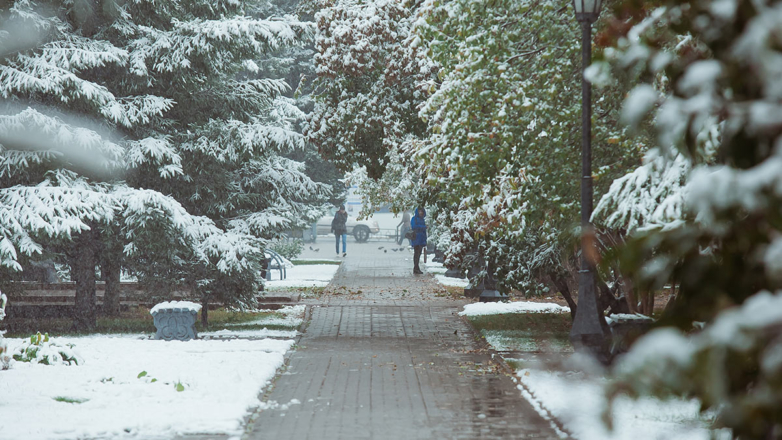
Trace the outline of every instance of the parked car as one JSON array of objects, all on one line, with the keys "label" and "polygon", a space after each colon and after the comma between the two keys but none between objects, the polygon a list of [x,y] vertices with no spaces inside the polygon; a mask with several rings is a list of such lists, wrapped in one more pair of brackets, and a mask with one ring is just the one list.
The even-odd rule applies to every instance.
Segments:
[{"label": "parked car", "polygon": [[[355,217],[351,218],[349,214],[346,224],[348,234],[352,234],[357,242],[363,243],[369,239],[370,234],[378,233],[380,229],[377,221],[373,220],[356,220]],[[331,223],[334,217],[336,211],[332,209],[332,212],[321,218],[317,223],[317,235],[326,235],[331,233]]]}]

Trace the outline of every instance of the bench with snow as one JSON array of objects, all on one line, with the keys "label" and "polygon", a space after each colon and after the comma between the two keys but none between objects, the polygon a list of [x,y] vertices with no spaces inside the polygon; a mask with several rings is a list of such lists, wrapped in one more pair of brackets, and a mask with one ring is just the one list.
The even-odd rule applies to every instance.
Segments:
[{"label": "bench with snow", "polygon": [[187,341],[197,337],[195,326],[198,312],[202,306],[196,303],[185,301],[173,301],[156,304],[150,311],[154,319],[154,324],[157,330],[155,339],[163,339],[168,341],[175,340]]}]

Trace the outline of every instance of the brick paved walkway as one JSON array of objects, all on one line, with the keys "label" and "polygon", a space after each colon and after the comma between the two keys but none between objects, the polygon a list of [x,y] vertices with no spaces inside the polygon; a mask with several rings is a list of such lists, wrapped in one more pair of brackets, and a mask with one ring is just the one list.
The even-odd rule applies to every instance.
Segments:
[{"label": "brick paved walkway", "polygon": [[456,314],[464,303],[441,297],[443,290],[429,275],[413,277],[409,258],[400,254],[391,258],[374,248],[354,246],[322,299],[311,303],[311,319],[295,352],[291,355],[287,370],[280,375],[264,399],[272,406],[253,415],[246,439],[423,439],[436,438],[459,439],[557,439],[557,435],[521,396],[511,379],[496,370],[485,351],[481,350],[468,326]]}]

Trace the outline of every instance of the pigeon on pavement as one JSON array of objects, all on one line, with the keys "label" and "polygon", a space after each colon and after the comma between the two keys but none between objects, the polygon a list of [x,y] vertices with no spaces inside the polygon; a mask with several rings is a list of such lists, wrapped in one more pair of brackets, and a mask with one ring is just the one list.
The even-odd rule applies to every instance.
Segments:
[{"label": "pigeon on pavement", "polygon": [[377,248],[379,249],[377,250],[381,250],[384,249],[384,248],[385,247],[381,246]]},{"label": "pigeon on pavement", "polygon": [[309,248],[310,250],[314,250],[313,249],[310,245]]}]

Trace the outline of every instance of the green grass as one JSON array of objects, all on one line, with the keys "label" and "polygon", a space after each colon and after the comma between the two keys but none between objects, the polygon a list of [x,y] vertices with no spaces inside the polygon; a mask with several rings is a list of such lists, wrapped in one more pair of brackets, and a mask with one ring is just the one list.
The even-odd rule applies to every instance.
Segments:
[{"label": "green grass", "polygon": [[[98,317],[96,321],[96,328],[94,332],[74,332],[72,328],[74,321],[70,318],[50,318],[22,319],[18,318],[12,319],[7,318],[0,324],[0,329],[7,329],[6,337],[26,337],[37,332],[48,333],[53,336],[94,334],[139,333],[155,333],[155,329],[153,317],[146,308],[139,307],[123,312],[119,317]],[[227,324],[240,324],[246,322],[254,321],[267,316],[274,316],[274,312],[265,312],[261,313],[230,311],[223,309],[215,309],[208,312],[209,329],[220,328]],[[200,312],[195,326],[197,331],[206,331],[200,323]]]},{"label": "green grass", "polygon": [[479,330],[523,330],[530,331],[534,333],[561,333],[568,334],[571,327],[571,319],[569,314],[565,313],[516,313],[512,314],[505,314],[474,316],[469,317],[470,321],[475,328]]},{"label": "green grass", "polygon": [[505,361],[510,368],[514,371],[516,371],[522,368],[522,364],[519,360],[507,359]]},{"label": "green grass", "polygon": [[292,264],[297,266],[302,265],[340,265],[342,261],[332,260],[291,260]]},{"label": "green grass", "polygon": [[569,340],[569,334],[571,326],[571,319],[569,314],[549,313],[520,313],[516,314],[505,314],[476,316],[467,318],[478,332],[499,351],[543,352],[564,352],[572,350]]},{"label": "green grass", "polygon": [[80,404],[85,402],[89,400],[90,399],[82,398],[75,398],[63,396],[58,396],[53,398],[56,401],[66,403],[73,403]]}]

